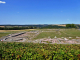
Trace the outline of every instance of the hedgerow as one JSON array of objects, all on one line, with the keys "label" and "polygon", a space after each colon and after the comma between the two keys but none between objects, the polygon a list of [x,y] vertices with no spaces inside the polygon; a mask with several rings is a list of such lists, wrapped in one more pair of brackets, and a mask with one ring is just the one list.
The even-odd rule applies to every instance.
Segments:
[{"label": "hedgerow", "polygon": [[29,60],[76,60],[80,59],[80,45],[78,44],[41,44],[35,43],[37,44],[31,43],[0,43],[0,59],[3,60],[26,60],[24,59]]}]

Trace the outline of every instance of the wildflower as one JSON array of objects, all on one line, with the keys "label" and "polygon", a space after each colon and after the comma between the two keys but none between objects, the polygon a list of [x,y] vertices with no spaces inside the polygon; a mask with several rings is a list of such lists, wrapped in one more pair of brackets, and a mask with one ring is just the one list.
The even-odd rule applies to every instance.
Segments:
[{"label": "wildflower", "polygon": [[13,57],[13,54],[12,55]]}]

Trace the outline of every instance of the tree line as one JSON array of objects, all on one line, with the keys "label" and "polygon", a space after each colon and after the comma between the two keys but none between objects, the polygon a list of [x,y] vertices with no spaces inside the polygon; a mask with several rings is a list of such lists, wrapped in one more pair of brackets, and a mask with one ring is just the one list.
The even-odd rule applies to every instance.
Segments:
[{"label": "tree line", "polygon": [[63,26],[51,25],[47,25],[49,26],[41,27],[41,29],[46,29],[46,28],[50,29],[55,28],[53,29],[60,28],[67,28]]},{"label": "tree line", "polygon": [[76,28],[76,25],[74,24],[66,24],[66,28]]},{"label": "tree line", "polygon": [[[49,28],[47,29],[56,28],[77,28],[77,26],[74,24],[66,24],[66,26],[64,27],[65,26],[61,26],[53,25],[55,26],[50,25],[43,27],[32,26],[22,27],[0,27],[0,30],[16,30],[29,29],[37,29],[37,28],[41,29],[45,29]],[[78,27],[78,28],[79,28],[80,27]]]},{"label": "tree line", "polygon": [[34,27],[31,26],[27,27],[0,27],[0,30],[17,30],[28,29],[36,29],[38,27]]}]

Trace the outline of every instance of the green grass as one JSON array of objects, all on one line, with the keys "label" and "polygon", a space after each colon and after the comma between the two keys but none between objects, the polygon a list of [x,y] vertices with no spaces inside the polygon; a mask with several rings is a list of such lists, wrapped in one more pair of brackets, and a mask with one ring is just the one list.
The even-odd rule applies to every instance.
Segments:
[{"label": "green grass", "polygon": [[0,37],[2,37],[8,35],[10,33],[0,33]]},{"label": "green grass", "polygon": [[70,44],[37,44],[33,43],[35,44],[31,43],[5,43],[1,42],[0,45],[0,60],[2,57],[2,60],[13,60],[11,59],[18,60],[26,60],[24,59],[31,60],[76,60],[80,59],[80,43],[79,45],[73,44],[68,45]]},{"label": "green grass", "polygon": [[9,34],[11,34],[21,32],[27,31],[31,31],[33,30],[26,29],[24,30],[0,30],[3,32],[0,32],[0,38]]},{"label": "green grass", "polygon": [[73,29],[75,30],[71,29],[67,30],[67,29],[64,31],[62,31],[72,36],[80,36],[80,30]]},{"label": "green grass", "polygon": [[[48,38],[50,36],[52,38],[54,38],[56,36],[59,38],[64,37],[69,38],[67,37],[71,37],[75,39],[76,39],[76,36],[80,37],[80,30],[74,29],[64,29],[66,30],[62,29],[60,31],[56,31],[56,29],[34,29],[36,30],[32,29],[35,31],[39,30],[40,31],[54,31],[52,32],[43,32],[39,34],[39,35],[32,39],[34,40],[35,39]],[[0,35],[0,37],[5,36],[12,33],[16,33],[24,31],[31,31],[33,30],[26,29],[25,30],[21,30],[17,31],[18,30],[14,31],[9,30],[11,31],[7,30],[6,31],[5,33],[1,32]]]},{"label": "green grass", "polygon": [[0,32],[0,38],[4,36],[6,36],[13,33],[17,33],[19,31],[14,32],[16,31],[11,31],[7,32]]},{"label": "green grass", "polygon": [[[52,31],[54,32],[43,32],[39,34],[39,35],[34,38],[35,39],[48,38],[50,36],[52,38],[54,38],[56,36],[59,38],[64,37],[68,38],[71,37],[75,39],[76,39],[76,36],[80,37],[80,30],[72,29],[67,29],[63,30],[63,29],[59,31],[53,30]],[[48,31],[46,30],[41,30],[44,31]],[[49,31],[50,31],[50,30],[49,29]]]}]

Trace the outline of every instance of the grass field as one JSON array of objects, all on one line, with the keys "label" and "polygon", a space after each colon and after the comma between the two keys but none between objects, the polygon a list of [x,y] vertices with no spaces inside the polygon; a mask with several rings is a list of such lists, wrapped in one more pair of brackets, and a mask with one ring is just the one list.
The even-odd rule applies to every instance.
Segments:
[{"label": "grass field", "polygon": [[24,30],[0,30],[0,38],[9,34],[21,32],[28,31],[36,30],[34,29],[26,29]]},{"label": "grass field", "polygon": [[[34,38],[34,39],[47,38],[50,36],[51,38],[55,38],[53,37],[57,36],[57,38],[65,37],[66,38],[72,37],[72,38],[76,39],[76,36],[80,37],[80,30],[74,29],[62,29],[59,31],[57,31],[53,29],[54,30],[43,30],[41,31],[45,31],[39,34],[39,35]],[[50,32],[45,32],[47,31],[52,31]]]},{"label": "grass field", "polygon": [[2,37],[12,33],[14,33],[26,31],[38,31],[36,30],[40,31],[44,31],[43,32],[39,32],[41,33],[34,38],[35,39],[48,38],[49,37],[54,38],[56,36],[59,38],[64,37],[68,38],[71,37],[75,39],[76,39],[76,36],[80,37],[80,30],[74,29],[61,29],[59,30],[58,28],[59,31],[56,30],[58,29],[27,29],[23,30],[0,30],[0,37]]}]

